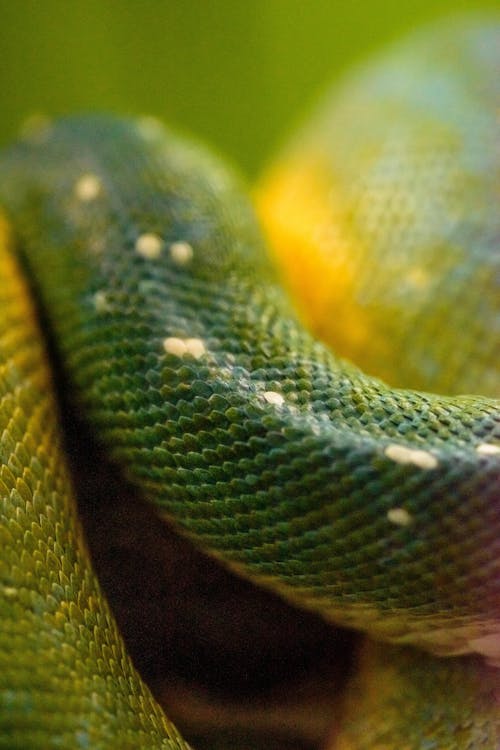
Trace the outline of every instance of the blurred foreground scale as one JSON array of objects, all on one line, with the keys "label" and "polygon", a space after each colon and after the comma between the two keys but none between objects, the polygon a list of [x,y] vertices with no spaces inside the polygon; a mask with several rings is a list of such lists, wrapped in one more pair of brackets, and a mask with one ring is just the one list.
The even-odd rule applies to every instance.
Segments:
[{"label": "blurred foreground scale", "polygon": [[383,378],[392,385],[444,393],[478,393],[495,396],[500,393],[500,210],[500,21],[497,17],[467,17],[424,30],[348,76],[329,95],[271,167],[258,189],[258,204],[280,269],[307,325],[341,355],[350,358],[366,372]]}]

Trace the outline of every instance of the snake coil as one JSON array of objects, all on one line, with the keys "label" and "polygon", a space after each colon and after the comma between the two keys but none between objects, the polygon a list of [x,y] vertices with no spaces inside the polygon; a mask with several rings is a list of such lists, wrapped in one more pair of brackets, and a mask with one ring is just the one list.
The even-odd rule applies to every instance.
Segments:
[{"label": "snake coil", "polygon": [[[443,395],[391,387],[334,354],[304,328],[279,285],[251,209],[236,180],[212,156],[149,121],[96,116],[66,118],[35,129],[0,156],[0,201],[7,217],[2,227],[0,361],[0,748],[178,748],[186,746],[134,671],[88,561],[64,466],[43,346],[20,263],[35,294],[78,405],[116,466],[183,533],[235,571],[340,625],[365,631],[378,642],[367,647],[360,671],[348,689],[343,723],[331,740],[331,749],[395,748],[455,750],[498,749],[500,684],[500,409],[492,395]],[[456,390],[494,392],[499,292],[493,275],[499,226],[495,210],[498,182],[496,113],[498,109],[498,27],[467,23],[428,32],[353,79],[330,111],[288,150],[260,188],[262,210],[278,257],[297,249],[302,264],[290,264],[289,284],[304,276],[306,293],[317,306],[318,330],[344,339],[346,328],[357,330],[352,356],[361,353],[373,373],[386,367],[388,354],[365,316],[388,295],[384,280],[372,300],[365,284],[369,275],[377,286],[383,257],[401,283],[402,255],[411,256],[405,290],[384,314],[407,378],[444,386],[452,374]],[[432,366],[416,366],[412,350],[422,348],[421,329],[442,332],[440,313],[452,304],[473,315],[466,358],[455,358],[456,338],[440,364],[432,346]],[[431,310],[429,327],[417,313],[433,262],[442,276],[431,292],[440,304]],[[417,196],[402,218],[396,206],[387,220],[382,211],[397,191]],[[442,162],[433,161],[434,196],[417,179],[429,170],[429,131]],[[325,235],[334,246],[334,293],[325,291]],[[348,321],[347,293],[361,276],[353,323]],[[372,140],[348,128],[346,117],[369,124]],[[408,77],[393,75],[402,60],[419,85],[407,92]],[[417,125],[410,134],[397,124],[413,108]],[[437,52],[462,53],[455,73]],[[320,257],[320,276],[308,276],[312,251]],[[401,157],[417,144],[423,167]],[[414,335],[403,342],[408,301]],[[419,87],[430,76],[423,49],[433,63],[429,89]],[[464,103],[480,104],[462,120]],[[363,255],[366,245],[375,245],[375,257]],[[361,182],[352,179],[365,161]],[[475,375],[476,358],[487,364]],[[418,210],[424,204],[425,232]],[[393,117],[389,130],[381,113]]]}]

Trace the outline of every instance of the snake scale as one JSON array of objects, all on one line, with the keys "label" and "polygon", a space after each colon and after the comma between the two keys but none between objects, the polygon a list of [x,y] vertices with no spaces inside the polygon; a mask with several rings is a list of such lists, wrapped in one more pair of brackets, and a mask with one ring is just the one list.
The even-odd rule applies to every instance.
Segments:
[{"label": "snake scale", "polygon": [[[500,741],[500,408],[495,396],[498,371],[498,187],[499,27],[496,21],[467,21],[425,31],[354,75],[275,163],[258,189],[258,201],[277,258],[297,252],[285,277],[292,288],[303,282],[302,318],[308,301],[317,308],[303,325],[278,281],[251,206],[236,178],[213,156],[150,120],[94,115],[69,117],[33,128],[0,156],[0,203],[3,208],[0,250],[0,748],[121,750],[188,747],[135,671],[88,559],[65,462],[39,316],[74,399],[111,462],[176,529],[235,572],[341,626],[369,633],[329,740],[329,750],[499,750]],[[392,368],[402,365],[404,390],[394,386],[389,352],[365,316],[385,299],[384,260],[400,291],[384,312],[394,349]],[[441,303],[421,318],[419,305],[434,265],[442,277],[431,293]],[[430,336],[431,366],[421,368],[412,357],[423,329]],[[345,355],[360,360],[369,375],[335,353],[306,329],[314,326]],[[349,317],[349,292],[360,275],[353,317]],[[364,285],[369,276],[378,291],[372,300]],[[349,328],[355,330],[353,349],[343,341]],[[311,276],[312,255],[319,256],[319,274]],[[327,275],[331,246],[338,265]],[[359,250],[372,242],[374,257]],[[406,277],[401,255],[410,256]]]}]

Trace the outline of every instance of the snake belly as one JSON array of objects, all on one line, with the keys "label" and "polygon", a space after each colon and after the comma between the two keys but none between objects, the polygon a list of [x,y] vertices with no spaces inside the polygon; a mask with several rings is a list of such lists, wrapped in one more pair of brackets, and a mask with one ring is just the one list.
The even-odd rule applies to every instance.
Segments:
[{"label": "snake belly", "polygon": [[[340,736],[338,747],[496,749],[500,738],[497,664],[500,657],[500,563],[499,402],[483,396],[445,396],[392,388],[341,359],[304,329],[279,285],[250,206],[236,179],[214,157],[149,121],[89,115],[62,119],[19,142],[0,156],[0,201],[11,225],[19,255],[44,316],[64,372],[86,417],[115,464],[183,534],[242,574],[335,622],[394,644],[378,660],[388,685],[413,685],[409,704],[371,686],[373,710],[366,710],[363,746]],[[45,456],[53,431],[30,425],[29,414],[47,398],[36,378],[24,420],[14,425],[8,414],[3,426],[7,450],[25,433],[42,454],[45,506],[14,484],[25,477],[32,456],[6,459],[17,467],[6,487],[2,534],[15,521],[18,535],[2,558],[2,654],[10,655],[10,677],[0,676],[0,746],[13,747],[29,722],[40,722],[20,747],[176,747],[180,741],[143,688],[137,687],[116,632],[108,645],[96,631],[88,642],[84,635],[100,616],[89,614],[101,599],[96,583],[88,584],[93,604],[87,604],[77,580],[92,575],[80,558],[69,567],[65,557],[81,546],[68,502],[51,507],[63,493],[53,476],[55,459]],[[30,673],[12,668],[26,657],[25,642],[36,639],[29,660],[40,664],[41,685],[50,668],[44,657],[51,650],[36,638],[42,624],[58,647],[55,669],[81,676],[82,702],[74,705],[78,721],[63,716],[64,731],[48,723],[43,701],[28,688]],[[140,725],[122,740],[101,729],[117,712],[113,702],[123,700]],[[34,558],[44,586],[32,596],[35,578],[20,540],[46,551]],[[7,370],[16,353],[7,316],[2,354]],[[8,296],[14,273],[2,274],[2,309],[17,304],[18,293]],[[31,355],[16,377],[31,380],[42,364],[32,364]],[[13,621],[31,622],[13,651]],[[455,658],[443,661],[416,653],[404,645]],[[7,379],[4,399],[10,404],[19,387]],[[152,715],[156,745],[139,732],[149,732]],[[113,624],[103,603],[102,617],[113,632]],[[379,713],[393,718],[380,731]],[[354,682],[348,701],[361,689]],[[66,633],[77,643],[63,646]],[[368,678],[373,653],[366,656]]]}]

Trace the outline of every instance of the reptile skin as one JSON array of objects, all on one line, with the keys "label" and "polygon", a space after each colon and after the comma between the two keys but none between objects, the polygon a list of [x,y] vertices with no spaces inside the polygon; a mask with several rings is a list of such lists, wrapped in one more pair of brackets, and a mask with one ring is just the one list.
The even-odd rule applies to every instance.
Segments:
[{"label": "reptile skin", "polygon": [[[176,748],[184,745],[133,670],[88,562],[64,469],[46,366],[31,304],[11,253],[14,244],[65,379],[79,406],[113,463],[177,529],[239,573],[338,624],[363,631],[389,646],[366,642],[357,674],[347,689],[343,722],[332,731],[331,750],[497,750],[500,742],[500,403],[489,395],[441,395],[393,388],[339,357],[304,328],[279,284],[251,207],[237,181],[215,158],[150,121],[91,116],[63,119],[30,133],[0,156],[0,201],[6,216],[1,248],[0,323],[2,494],[0,577],[0,748]],[[377,85],[396,98],[388,71],[399,71],[429,47],[430,77],[448,91],[455,119],[461,123],[462,87],[481,85],[473,116],[462,125],[471,139],[480,120],[480,165],[446,154],[460,175],[469,167],[456,212],[471,201],[474,209],[448,233],[449,205],[433,221],[432,242],[410,222],[406,232],[424,236],[423,255],[433,246],[437,257],[462,257],[466,276],[444,275],[452,304],[462,304],[474,321],[447,350],[453,352],[466,337],[468,356],[488,357],[485,392],[494,391],[498,334],[498,290],[492,283],[498,227],[494,197],[498,188],[498,139],[481,137],[498,111],[498,86],[482,73],[499,67],[493,28],[472,25],[418,39],[349,83],[355,103],[361,95],[384,102]],[[456,74],[440,76],[438,48],[449,38],[464,51]],[[394,173],[394,202],[413,162],[390,159],[378,169],[388,181]],[[383,235],[380,251],[363,259],[364,276],[383,274],[379,255],[406,233],[400,226],[395,241]],[[354,159],[367,159],[366,181],[377,171],[370,140]],[[370,234],[352,207],[344,212],[364,243]],[[318,140],[328,166],[335,164],[330,135],[326,146]],[[391,225],[391,217],[374,212],[367,224]],[[281,247],[283,223],[266,220]],[[327,327],[342,328],[345,302]],[[339,97],[340,127],[344,128],[345,90]],[[271,203],[264,183],[261,194],[266,216]],[[474,391],[467,376],[454,390]],[[419,202],[434,188],[432,184],[416,193]],[[364,321],[362,343],[373,338]],[[469,294],[478,278],[484,287]],[[393,334],[398,352],[401,333]],[[400,149],[413,140],[401,138]]]}]

